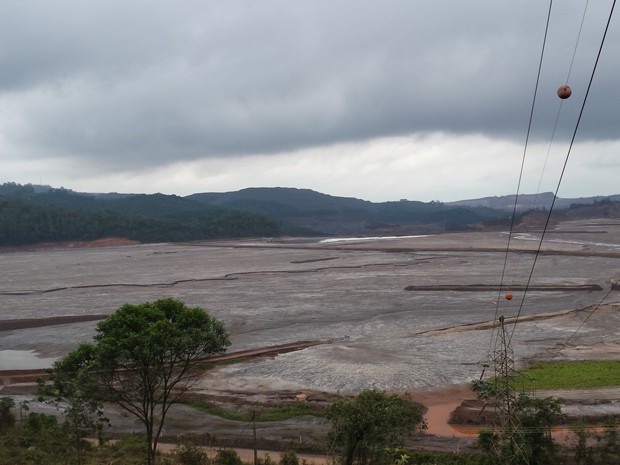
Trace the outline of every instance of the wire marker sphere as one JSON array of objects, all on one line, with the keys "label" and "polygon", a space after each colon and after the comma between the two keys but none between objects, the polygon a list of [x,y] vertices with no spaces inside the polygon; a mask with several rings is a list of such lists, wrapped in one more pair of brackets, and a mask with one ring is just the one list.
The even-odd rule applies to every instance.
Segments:
[{"label": "wire marker sphere", "polygon": [[567,85],[563,85],[558,88],[557,93],[558,97],[562,99],[566,99],[570,97],[572,93],[572,89]]},{"label": "wire marker sphere", "polygon": [[511,300],[513,297],[512,293],[506,293],[505,295],[505,299],[507,300]]}]

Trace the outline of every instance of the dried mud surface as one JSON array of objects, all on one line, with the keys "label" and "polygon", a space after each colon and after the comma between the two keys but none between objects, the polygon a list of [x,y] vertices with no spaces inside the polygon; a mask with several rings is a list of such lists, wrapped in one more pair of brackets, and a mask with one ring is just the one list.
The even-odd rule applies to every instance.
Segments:
[{"label": "dried mud surface", "polygon": [[[345,393],[371,388],[408,393],[428,408],[429,434],[412,439],[415,446],[459,451],[471,445],[473,430],[446,424],[452,411],[472,395],[466,384],[480,375],[483,364],[488,362],[499,315],[514,329],[512,340],[517,367],[533,359],[620,359],[620,314],[615,286],[620,265],[620,226],[606,219],[560,223],[545,236],[540,255],[536,256],[538,231],[515,233],[508,249],[506,232],[475,232],[379,240],[366,238],[326,242],[310,239],[215,241],[180,244],[132,244],[112,239],[95,244],[48,245],[40,248],[0,250],[0,273],[7,277],[0,286],[0,371],[16,368],[3,366],[3,351],[32,351],[41,357],[60,356],[93,336],[96,322],[126,302],[141,302],[171,296],[202,307],[225,322],[233,343],[231,351],[255,351],[300,341],[318,341],[299,350],[259,354],[244,362],[213,370],[195,388],[195,394],[226,403],[240,400],[261,405],[273,402],[323,402],[336,392]],[[173,412],[165,434],[169,437],[189,432],[242,444],[249,428],[181,406]],[[310,417],[259,426],[258,434],[269,446],[283,441],[321,444],[327,428],[321,421]],[[139,427],[119,413],[113,422],[115,430],[126,433]],[[6,376],[0,394],[26,395],[27,385],[9,385]],[[620,400],[619,392],[612,389],[603,403]],[[515,295],[511,302],[503,299],[504,291]],[[574,393],[583,402],[591,393]],[[506,279],[499,284],[504,262]]]}]

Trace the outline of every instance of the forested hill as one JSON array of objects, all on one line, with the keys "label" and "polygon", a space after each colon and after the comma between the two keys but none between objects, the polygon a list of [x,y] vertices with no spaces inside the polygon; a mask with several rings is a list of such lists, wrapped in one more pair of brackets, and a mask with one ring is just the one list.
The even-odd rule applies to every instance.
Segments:
[{"label": "forested hill", "polygon": [[0,245],[21,245],[54,241],[89,241],[111,236],[122,237],[143,242],[169,242],[234,237],[276,236],[280,234],[279,220],[269,219],[263,215],[207,206],[178,196],[157,194],[151,195],[140,194],[132,195],[102,195],[82,194],[64,189],[56,189],[6,183],[0,186]]},{"label": "forested hill", "polygon": [[426,202],[404,200],[376,203],[354,198],[331,196],[307,189],[285,188],[248,188],[236,192],[218,193],[199,193],[185,197],[206,205],[234,209],[261,214],[280,219],[285,226],[309,229],[326,234],[401,234],[439,232],[469,228],[479,224],[506,223],[507,217],[506,212],[485,207],[471,207],[451,206],[438,202]]},{"label": "forested hill", "polygon": [[[8,183],[0,185],[0,246],[60,241],[90,241],[106,237],[122,237],[142,242],[169,242],[199,240],[216,238],[271,237],[283,235],[397,235],[438,233],[446,231],[506,227],[510,225],[511,211],[479,205],[428,203],[405,200],[378,203],[352,198],[332,196],[306,189],[284,188],[251,188],[225,193],[199,193],[184,197],[160,194],[106,194],[78,193],[67,189]],[[556,215],[564,217],[618,216],[619,204],[605,197],[589,205],[576,204]],[[525,225],[535,221],[524,212],[516,220]],[[472,202],[488,202],[484,198]]]},{"label": "forested hill", "polygon": [[[510,227],[510,220],[515,204],[515,196],[491,197],[447,203],[403,200],[378,203],[352,198],[331,196],[307,189],[285,188],[249,188],[233,192],[219,193],[198,193],[185,197],[207,205],[233,209],[261,214],[280,219],[284,226],[306,228],[326,234],[392,235],[433,233],[456,230]],[[518,197],[516,226],[522,222],[525,228],[532,217],[525,219],[529,211],[541,213],[547,212],[554,202],[554,216],[556,220],[578,217],[618,217],[620,196],[600,196],[569,199],[554,198],[553,192],[533,195],[522,194]]]}]

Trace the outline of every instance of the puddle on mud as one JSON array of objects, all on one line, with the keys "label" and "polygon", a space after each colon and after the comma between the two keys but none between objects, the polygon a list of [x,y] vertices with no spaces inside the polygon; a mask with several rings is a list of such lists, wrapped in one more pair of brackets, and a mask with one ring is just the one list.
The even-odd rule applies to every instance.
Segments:
[{"label": "puddle on mud", "polygon": [[40,369],[51,367],[52,363],[58,359],[58,357],[43,357],[38,352],[31,350],[0,350],[0,370]]},{"label": "puddle on mud", "polygon": [[453,425],[449,423],[449,419],[452,412],[462,403],[459,399],[455,401],[450,401],[445,403],[428,405],[428,409],[425,415],[425,419],[427,423],[427,433],[440,436],[467,437],[477,436],[480,426],[475,426]]}]

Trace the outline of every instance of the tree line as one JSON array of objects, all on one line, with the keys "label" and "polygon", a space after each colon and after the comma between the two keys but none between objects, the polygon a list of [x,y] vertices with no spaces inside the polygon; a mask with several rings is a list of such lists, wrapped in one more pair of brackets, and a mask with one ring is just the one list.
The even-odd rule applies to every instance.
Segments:
[{"label": "tree line", "polygon": [[101,200],[61,189],[40,193],[36,192],[33,186],[22,186],[9,183],[0,186],[0,245],[9,246],[58,241],[89,241],[105,237],[122,237],[142,242],[173,242],[222,238],[276,236],[280,234],[280,222],[261,215],[207,207],[174,196],[152,195],[133,196],[111,200]]}]

